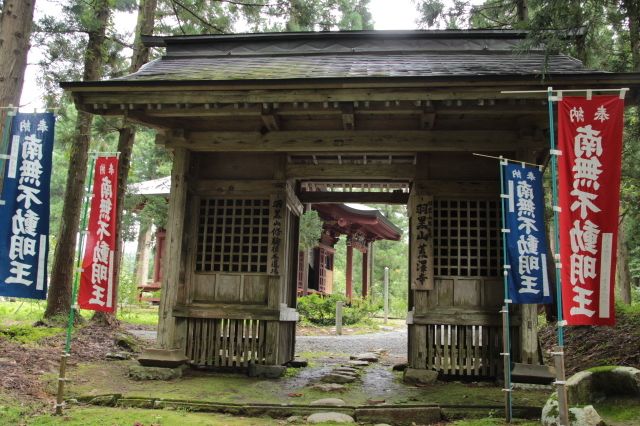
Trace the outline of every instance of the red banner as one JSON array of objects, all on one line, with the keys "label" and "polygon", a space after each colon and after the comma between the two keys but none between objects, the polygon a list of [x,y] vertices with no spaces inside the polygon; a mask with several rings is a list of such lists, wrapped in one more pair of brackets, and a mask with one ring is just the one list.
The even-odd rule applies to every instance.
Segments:
[{"label": "red banner", "polygon": [[114,286],[114,257],[116,241],[116,199],[118,175],[118,157],[99,157],[96,159],[91,206],[85,250],[82,265],[82,269],[78,301],[80,308],[97,311],[113,312],[116,304],[116,290]]},{"label": "red banner", "polygon": [[594,96],[592,100],[576,97],[565,97],[559,104],[559,165],[560,249],[562,264],[561,274],[562,282],[563,314],[568,325],[615,325],[614,292],[619,205],[624,101],[617,96]]}]

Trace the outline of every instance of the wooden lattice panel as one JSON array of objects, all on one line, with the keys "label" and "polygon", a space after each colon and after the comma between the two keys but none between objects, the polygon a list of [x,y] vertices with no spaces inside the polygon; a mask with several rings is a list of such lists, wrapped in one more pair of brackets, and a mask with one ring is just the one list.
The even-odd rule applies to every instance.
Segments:
[{"label": "wooden lattice panel", "polygon": [[447,277],[457,276],[462,277],[497,277],[501,268],[500,227],[500,212],[498,200],[435,199],[434,204],[434,270],[436,276]]},{"label": "wooden lattice panel", "polygon": [[[500,327],[496,326],[431,324],[417,324],[410,327],[410,337],[412,349],[410,364],[413,368],[433,369],[445,375],[477,377],[496,377],[500,371],[502,360],[501,354],[502,344],[502,336]],[[518,330],[515,326],[512,330],[512,353],[517,354],[519,350]]]},{"label": "wooden lattice panel", "polygon": [[269,199],[227,199],[211,198],[201,200],[200,205],[198,233],[198,241],[196,255],[196,272],[243,272],[266,273],[269,233]]},{"label": "wooden lattice panel", "polygon": [[205,367],[248,367],[249,363],[264,364],[266,356],[266,321],[245,319],[212,319],[191,318],[187,319],[187,333],[185,354],[193,364]]}]

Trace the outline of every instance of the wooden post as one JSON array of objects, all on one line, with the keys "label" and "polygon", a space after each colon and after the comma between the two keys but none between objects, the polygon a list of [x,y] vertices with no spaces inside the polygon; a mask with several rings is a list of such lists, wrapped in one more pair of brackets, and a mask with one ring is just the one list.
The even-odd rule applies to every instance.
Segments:
[{"label": "wooden post", "polygon": [[557,391],[559,412],[559,426],[569,426],[570,424],[569,420],[568,403],[565,374],[564,357],[563,346],[554,346],[552,354],[553,355],[556,373],[556,379],[555,383]]},{"label": "wooden post", "polygon": [[347,241],[346,256],[346,273],[345,271],[346,279],[346,296],[349,301],[352,299],[352,271],[353,251],[353,247]]},{"label": "wooden post", "polygon": [[67,360],[70,355],[66,351],[61,356],[58,383],[55,410],[56,415],[63,415],[64,397],[64,390],[65,382],[67,381],[66,376],[66,368]]},{"label": "wooden post", "polygon": [[368,271],[369,273],[368,262],[368,250],[362,254],[362,297],[363,299],[367,298],[369,289],[369,278]]},{"label": "wooden post", "polygon": [[342,326],[343,306],[343,302],[341,301],[337,301],[336,304],[336,334],[338,335],[342,335]]},{"label": "wooden post", "polygon": [[164,259],[165,264],[159,313],[158,334],[158,345],[163,349],[174,349],[176,345],[175,333],[176,323],[172,312],[176,302],[179,286],[183,285],[183,243],[187,196],[187,186],[186,177],[189,166],[189,152],[183,148],[177,148],[174,152],[174,160],[171,179],[171,191],[169,199],[169,208],[167,226],[166,246],[167,254]]},{"label": "wooden post", "polygon": [[384,271],[384,296],[383,294],[384,300],[384,321],[385,325],[388,321],[389,307],[389,268],[385,266]]},{"label": "wooden post", "polygon": [[501,311],[503,325],[502,329],[503,351],[502,355],[503,359],[504,386],[503,390],[505,393],[505,419],[507,423],[510,423],[512,419],[511,402],[511,397],[510,393],[512,392],[510,369],[511,367],[511,363],[509,341],[509,314],[508,305],[504,304]]}]

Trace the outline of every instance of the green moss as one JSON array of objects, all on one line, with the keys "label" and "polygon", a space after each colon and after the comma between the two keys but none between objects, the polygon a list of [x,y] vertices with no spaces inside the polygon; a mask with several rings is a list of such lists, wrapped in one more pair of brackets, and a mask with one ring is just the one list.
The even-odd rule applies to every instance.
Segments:
[{"label": "green moss", "polygon": [[590,368],[587,371],[594,373],[602,373],[609,372],[618,367],[614,365],[607,365],[605,366],[598,366]]},{"label": "green moss", "polygon": [[13,325],[0,328],[0,337],[24,344],[35,344],[45,338],[53,336],[63,332],[64,329],[56,327],[36,327],[29,325]]}]

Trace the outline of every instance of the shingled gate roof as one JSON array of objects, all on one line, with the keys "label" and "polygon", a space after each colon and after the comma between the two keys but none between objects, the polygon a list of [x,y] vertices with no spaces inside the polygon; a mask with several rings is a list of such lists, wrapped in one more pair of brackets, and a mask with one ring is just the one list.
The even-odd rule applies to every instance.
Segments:
[{"label": "shingled gate roof", "polygon": [[121,81],[196,80],[215,80],[220,81],[358,78],[517,75],[540,75],[546,72],[568,74],[582,74],[595,72],[585,68],[580,61],[565,55],[546,55],[540,48],[517,54],[526,33],[514,31],[474,31],[382,31],[307,33],[285,33],[211,36],[151,37],[145,38],[148,45],[166,47],[166,55],[147,64],[136,73],[115,80]]}]

